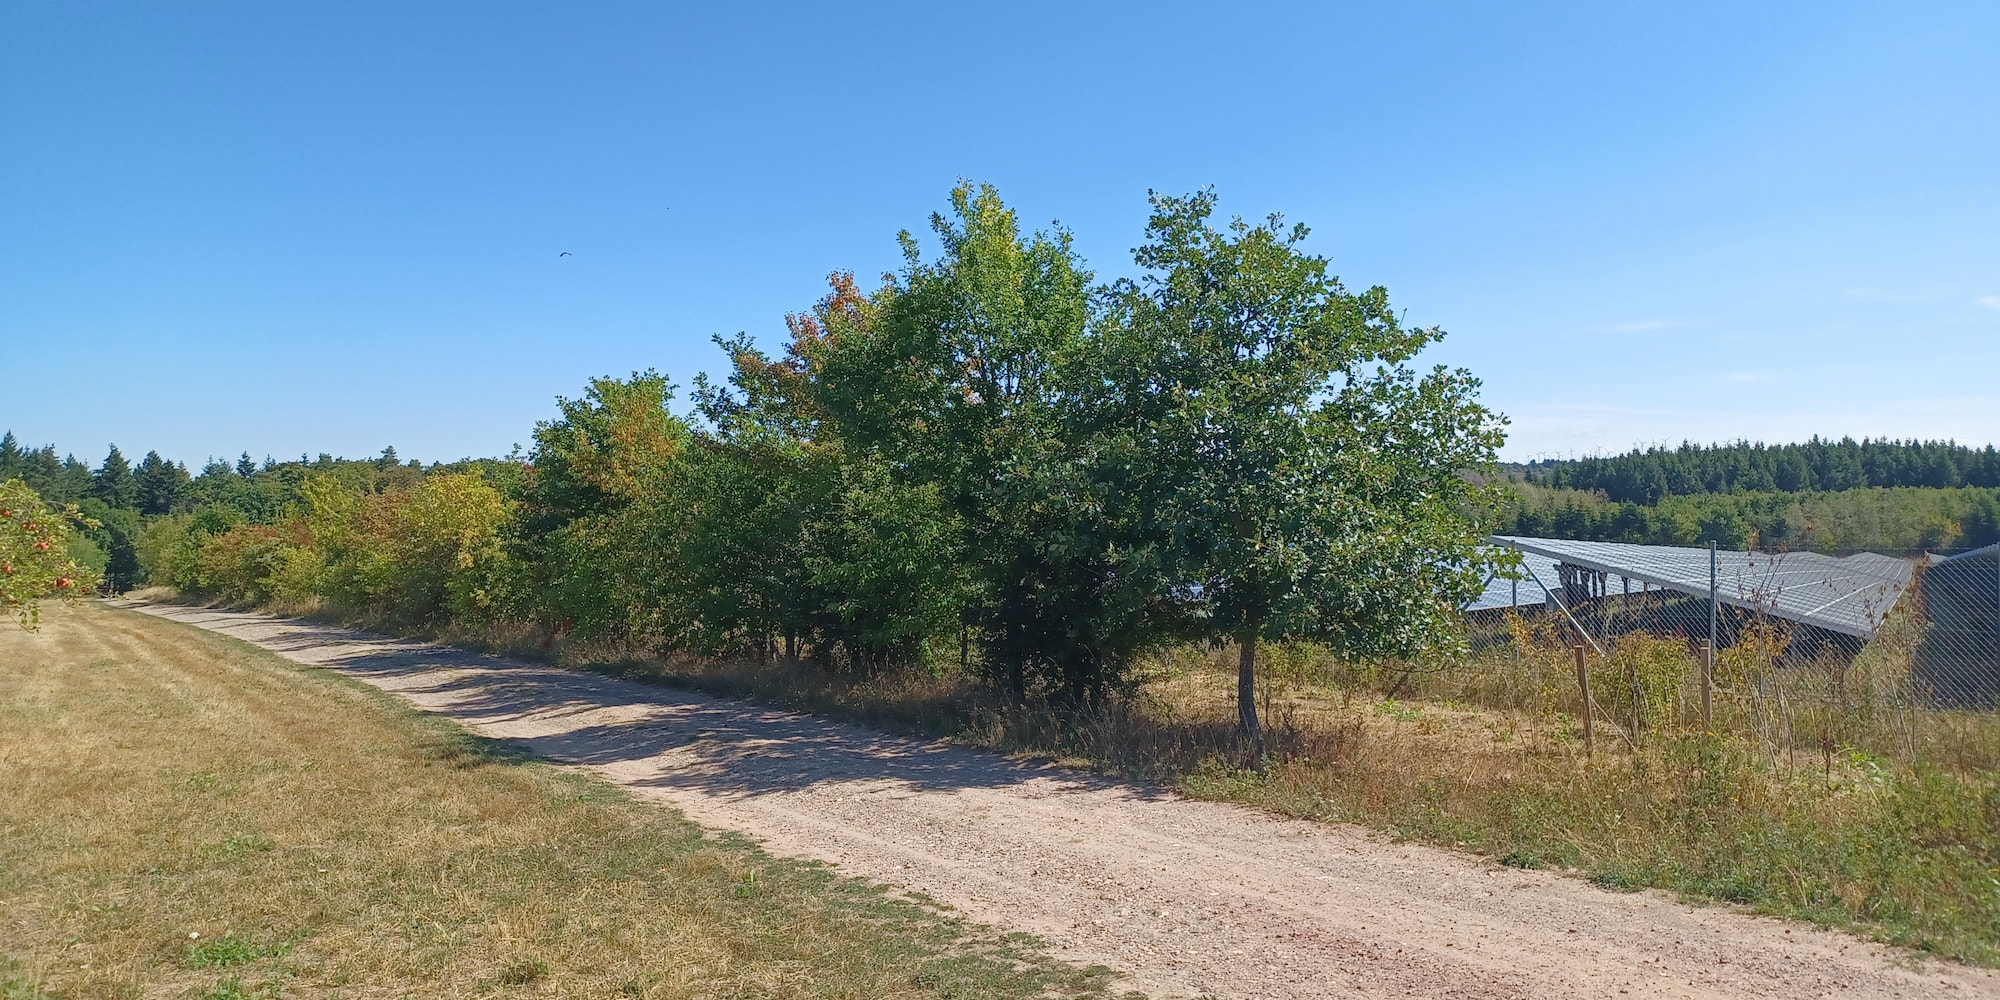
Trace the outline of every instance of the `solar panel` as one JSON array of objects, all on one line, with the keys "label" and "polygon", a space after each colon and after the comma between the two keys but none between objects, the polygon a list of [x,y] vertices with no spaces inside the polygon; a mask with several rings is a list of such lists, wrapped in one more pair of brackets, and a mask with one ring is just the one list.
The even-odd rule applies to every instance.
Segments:
[{"label": "solar panel", "polygon": [[1522,567],[1495,571],[1488,579],[1485,591],[1461,610],[1470,612],[1515,607],[1539,606],[1548,603],[1548,594],[1537,578],[1551,586],[1556,582],[1556,560],[1529,554],[1522,554]]},{"label": "solar panel", "polygon": [[[1716,557],[1718,602],[1862,638],[1871,637],[1910,581],[1913,566],[1909,561],[1872,553],[1836,558],[1809,552],[1777,553],[1718,551]],[[1489,541],[1522,552],[1694,596],[1709,596],[1710,551],[1703,548],[1497,536]],[[1544,580],[1556,587],[1552,568]]]}]

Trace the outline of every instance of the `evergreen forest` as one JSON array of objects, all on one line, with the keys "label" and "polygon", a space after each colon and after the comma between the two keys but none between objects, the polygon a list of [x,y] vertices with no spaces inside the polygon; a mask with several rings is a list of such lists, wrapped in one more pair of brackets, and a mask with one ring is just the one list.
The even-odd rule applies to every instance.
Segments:
[{"label": "evergreen forest", "polygon": [[1673,545],[1697,545],[1713,539],[1725,548],[1842,553],[1867,550],[1900,555],[1966,550],[2000,542],[2000,454],[1990,445],[1977,449],[1949,441],[1814,440],[1801,444],[1772,445],[1745,443],[1647,448],[1615,456],[1534,462],[1509,468],[1513,482],[1507,504],[1497,523],[1504,534]]}]

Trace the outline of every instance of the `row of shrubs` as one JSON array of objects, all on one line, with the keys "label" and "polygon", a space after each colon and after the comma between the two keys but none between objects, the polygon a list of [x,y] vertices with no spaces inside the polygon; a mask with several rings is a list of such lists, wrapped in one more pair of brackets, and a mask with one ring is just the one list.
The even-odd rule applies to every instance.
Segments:
[{"label": "row of shrubs", "polygon": [[225,497],[224,483],[284,482],[289,497],[266,517],[218,501],[150,518],[131,541],[139,578],[212,599],[323,608],[407,627],[495,625],[699,655],[791,653],[858,671],[959,664],[985,672],[1017,698],[1039,693],[1090,703],[1130,682],[1130,668],[1149,652],[1184,642],[1322,642],[1351,655],[1408,655],[1456,640],[1454,605],[1481,586],[1480,513],[1495,502],[1489,480],[1503,422],[1476,402],[1478,381],[1464,372],[1404,365],[1442,332],[1402,326],[1381,288],[1352,293],[1300,247],[1301,226],[1213,222],[1213,196],[1156,197],[1136,280],[1095,285],[1062,232],[1025,234],[991,188],[964,186],[933,225],[944,254],[927,262],[905,233],[906,269],[870,293],[841,273],[811,312],[788,317],[792,341],[774,358],[741,339],[720,341],[731,367],[724,383],[696,380],[693,418],[673,412],[673,385],[654,372],[598,380],[537,430],[528,456],[427,470],[414,484],[386,454],[381,469],[336,461],[207,468],[185,495]]},{"label": "row of shrubs", "polygon": [[136,546],[147,582],[230,602],[298,607],[323,604],[393,622],[420,626],[446,618],[472,622],[487,620],[504,609],[495,596],[505,591],[509,574],[516,574],[501,540],[514,504],[479,474],[446,473],[427,476],[410,489],[379,492],[356,488],[329,476],[307,478],[295,502],[275,524],[234,523],[231,509],[214,506],[158,517],[142,528]]}]

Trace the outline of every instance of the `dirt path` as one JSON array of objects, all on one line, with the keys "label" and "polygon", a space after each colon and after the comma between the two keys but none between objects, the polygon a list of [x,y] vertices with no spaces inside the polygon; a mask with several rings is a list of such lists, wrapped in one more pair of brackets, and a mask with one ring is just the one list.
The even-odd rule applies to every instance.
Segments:
[{"label": "dirt path", "polygon": [[300,621],[149,604],[137,610],[236,636],[299,662],[334,669],[548,758],[587,767],[647,797],[670,803],[703,825],[746,832],[775,852],[828,860],[847,872],[931,896],[977,920],[1040,934],[1065,958],[1125,970],[1135,986],[1157,997],[1931,997],[2000,996],[2000,977],[1802,925],[1679,904],[1657,893],[1615,894],[1552,874],[1502,868],[1477,858],[1386,840],[1357,828],[1297,821],[937,743],[888,736],[785,712]]}]

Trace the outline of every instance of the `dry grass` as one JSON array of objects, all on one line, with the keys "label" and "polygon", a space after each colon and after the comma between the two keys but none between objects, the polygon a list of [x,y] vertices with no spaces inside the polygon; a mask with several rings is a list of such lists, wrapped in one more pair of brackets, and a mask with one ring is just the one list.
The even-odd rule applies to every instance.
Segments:
[{"label": "dry grass", "polygon": [[783,662],[624,664],[620,673],[1063,761],[1305,817],[1356,822],[1521,866],[1573,868],[1609,888],[1660,887],[1841,927],[1969,962],[2000,966],[2000,719],[1989,713],[1934,711],[1911,702],[1893,630],[1852,665],[1771,666],[1784,637],[1767,633],[1726,652],[1718,667],[1714,734],[1700,726],[1696,662],[1682,643],[1635,634],[1588,658],[1598,721],[1594,747],[1585,748],[1571,649],[1551,632],[1522,624],[1514,641],[1473,659],[1445,664],[1344,663],[1310,648],[1273,648],[1262,655],[1268,736],[1261,759],[1235,734],[1235,650],[1182,649],[1158,660],[1137,695],[1084,719],[1048,708],[1008,709],[968,678],[897,675],[859,680]]},{"label": "dry grass", "polygon": [[1261,753],[1240,741],[1234,725],[1235,650],[1181,649],[1152,661],[1137,693],[1087,717],[1048,706],[1010,707],[973,677],[893,672],[865,678],[788,662],[661,660],[577,647],[541,651],[527,632],[483,637],[488,648],[558,658],[569,665],[1074,764],[1304,817],[1354,822],[1523,866],[1571,868],[1610,888],[1658,887],[1855,930],[1892,942],[1979,964],[2000,965],[2000,715],[1924,708],[1907,681],[1917,633],[1895,618],[1858,659],[1773,665],[1787,645],[1782,632],[1755,632],[1719,658],[1713,733],[1701,725],[1696,662],[1685,644],[1634,633],[1587,657],[1598,729],[1593,748],[1582,743],[1574,664],[1567,641],[1544,625],[1516,622],[1510,639],[1466,660],[1422,663],[1342,662],[1310,647],[1268,647],[1260,656],[1268,736]]},{"label": "dry grass", "polygon": [[[1979,964],[2000,964],[2000,722],[1990,714],[1923,709],[1900,692],[1892,644],[1852,665],[1772,666],[1783,643],[1768,636],[1732,648],[1718,666],[1714,733],[1700,725],[1697,664],[1681,644],[1635,634],[1587,658],[1598,722],[1594,749],[1584,745],[1573,653],[1551,635],[1520,626],[1516,642],[1474,661],[1423,668],[1341,664],[1307,649],[1272,672],[1272,738],[1261,767],[1240,766],[1221,747],[1205,762],[1182,771],[1179,784],[1194,794],[1251,803],[1301,816],[1363,822],[1409,837],[1489,854],[1511,865],[1574,867],[1607,888],[1661,887],[1869,933],[1884,940]],[[1233,655],[1185,658],[1149,687],[1146,714],[1159,719],[1220,720],[1232,712]]]},{"label": "dry grass", "polygon": [[1002,938],[809,864],[777,861],[732,838],[705,838],[698,828],[592,780],[498,753],[451,726],[404,709],[378,693],[209,633],[98,606],[51,610],[41,634],[0,629],[0,985],[4,997],[647,997],[831,997],[1044,996],[1102,992],[1107,974],[1062,967],[1019,938]]}]

